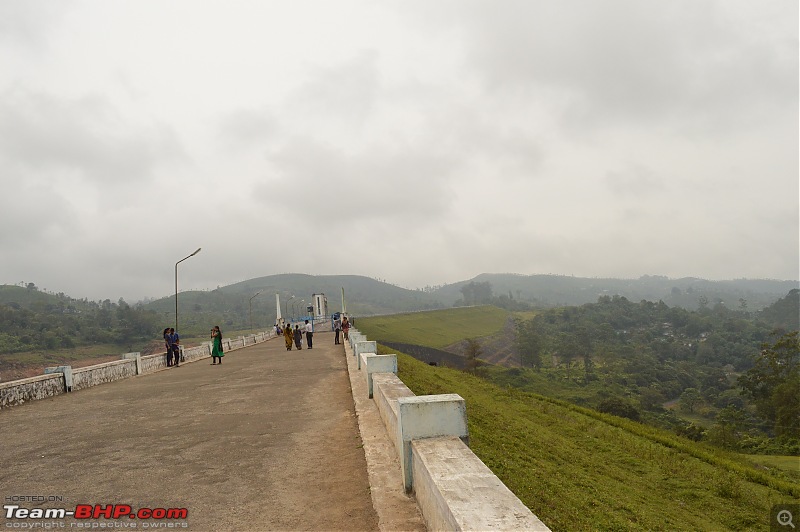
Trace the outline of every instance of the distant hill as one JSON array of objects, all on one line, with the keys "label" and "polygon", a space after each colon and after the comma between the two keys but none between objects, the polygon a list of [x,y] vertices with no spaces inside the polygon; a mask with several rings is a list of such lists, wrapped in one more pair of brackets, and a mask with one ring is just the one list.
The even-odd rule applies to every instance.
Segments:
[{"label": "distant hill", "polygon": [[721,303],[733,309],[740,309],[743,299],[749,312],[759,310],[770,305],[794,289],[800,288],[800,283],[795,280],[759,280],[743,279],[724,281],[712,281],[694,278],[671,279],[663,276],[644,276],[637,279],[585,278],[578,277],[552,275],[482,274],[473,279],[446,285],[430,293],[445,305],[450,306],[462,297],[461,289],[470,282],[490,282],[494,295],[508,295],[517,300],[539,307],[574,305],[596,302],[599,296],[619,295],[635,302],[646,300],[655,302],[661,300],[669,306],[676,306],[692,310],[698,309],[704,297],[710,307]]}]

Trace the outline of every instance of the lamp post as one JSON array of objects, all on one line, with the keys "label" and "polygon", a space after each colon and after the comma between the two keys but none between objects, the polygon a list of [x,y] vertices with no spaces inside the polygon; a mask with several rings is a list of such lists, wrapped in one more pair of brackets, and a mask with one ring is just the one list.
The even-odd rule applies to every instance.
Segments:
[{"label": "lamp post", "polygon": [[[293,312],[293,316],[295,316],[299,318],[299,308],[296,309],[294,303],[292,307]],[[301,305],[305,303],[305,301],[303,300],[296,301],[296,305],[297,304]]]},{"label": "lamp post", "polygon": [[285,306],[285,313],[286,313],[289,320],[290,321],[292,321],[291,316],[289,312],[289,302],[296,297],[293,295],[286,301]]},{"label": "lamp post", "polygon": [[184,261],[200,252],[202,248],[198,248],[195,252],[184,258],[175,263],[175,327],[176,333],[178,330],[178,264]]},{"label": "lamp post", "polygon": [[263,289],[252,296],[249,301],[249,315],[250,327],[250,331],[251,333],[253,329],[252,316],[252,300],[263,292]]}]

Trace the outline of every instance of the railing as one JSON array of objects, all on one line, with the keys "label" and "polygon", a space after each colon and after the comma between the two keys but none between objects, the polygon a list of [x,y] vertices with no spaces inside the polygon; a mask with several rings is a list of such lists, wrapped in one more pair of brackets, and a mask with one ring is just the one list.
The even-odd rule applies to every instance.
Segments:
[{"label": "railing", "polygon": [[[0,383],[0,409],[20,405],[26,402],[78,391],[93,386],[153,372],[167,367],[167,359],[165,353],[142,356],[139,352],[121,354],[121,360],[114,361],[78,368],[68,366],[46,367],[44,375]],[[253,345],[263,342],[275,336],[274,331],[267,331],[231,339],[223,339],[223,350],[227,352]],[[188,362],[211,356],[211,342],[204,342],[200,345],[192,347],[181,346],[181,360]]]}]

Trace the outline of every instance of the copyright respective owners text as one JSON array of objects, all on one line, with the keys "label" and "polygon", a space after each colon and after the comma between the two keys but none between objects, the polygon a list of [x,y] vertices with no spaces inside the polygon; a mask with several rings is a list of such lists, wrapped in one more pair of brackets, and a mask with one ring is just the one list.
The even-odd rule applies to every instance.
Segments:
[{"label": "copyright respective owners text", "polygon": [[784,532],[791,531],[798,531],[798,518],[800,518],[800,503],[795,503],[791,504],[779,504],[772,507],[770,514],[770,531],[780,531]]},{"label": "copyright respective owners text", "polygon": [[70,501],[66,496],[47,494],[15,494],[3,496],[2,517],[2,530],[37,530],[70,529],[116,530],[125,529],[189,529],[188,517],[189,513],[188,508],[168,505],[148,506],[137,506],[132,504],[116,502],[99,503],[83,501]]}]

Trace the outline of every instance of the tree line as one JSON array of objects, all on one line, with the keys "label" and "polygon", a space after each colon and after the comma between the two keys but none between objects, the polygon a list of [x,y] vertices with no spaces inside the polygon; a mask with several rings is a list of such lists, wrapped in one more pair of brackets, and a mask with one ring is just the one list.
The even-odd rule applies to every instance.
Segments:
[{"label": "tree line", "polygon": [[[762,451],[778,448],[800,451],[800,370],[798,342],[798,290],[792,290],[786,297],[759,313],[748,313],[746,308],[730,309],[724,305],[702,306],[696,312],[669,306],[661,302],[632,302],[620,296],[602,296],[596,303],[541,311],[533,319],[517,321],[515,346],[523,365],[550,379],[593,390],[592,406],[610,413],[673,428],[692,439],[704,439],[726,447]],[[677,406],[679,415],[664,406]]]}]

